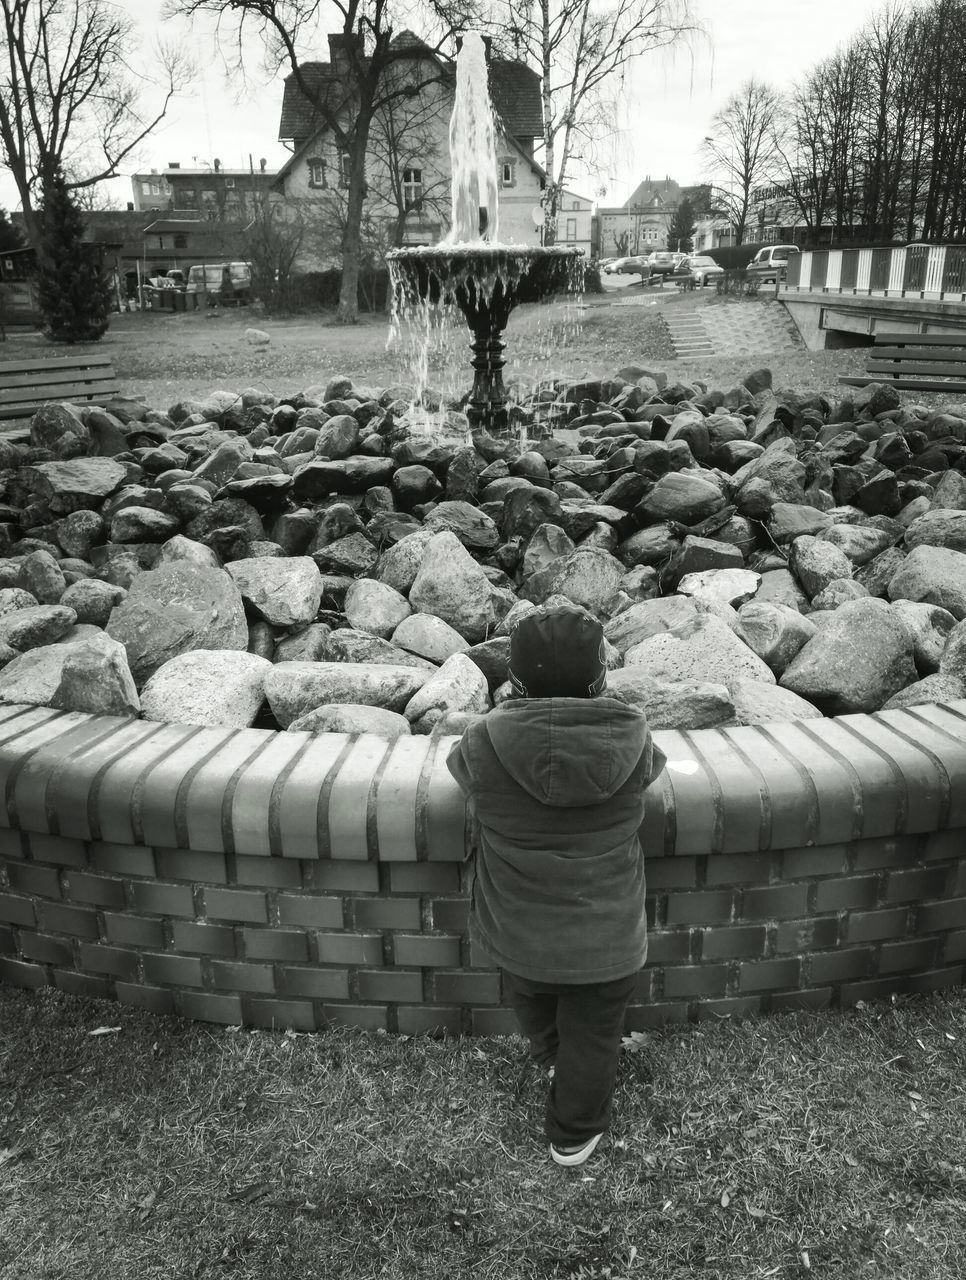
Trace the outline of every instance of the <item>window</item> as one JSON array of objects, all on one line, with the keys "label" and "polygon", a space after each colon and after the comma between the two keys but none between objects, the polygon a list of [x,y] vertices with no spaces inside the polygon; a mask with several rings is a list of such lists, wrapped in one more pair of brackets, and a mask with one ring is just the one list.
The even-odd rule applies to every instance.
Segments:
[{"label": "window", "polygon": [[566,241],[575,241],[577,237],[577,219],[573,218],[566,218]]},{"label": "window", "polygon": [[226,177],[225,182],[225,186],[227,190],[233,190],[235,187],[235,182],[234,178],[230,177]]},{"label": "window", "polygon": [[174,249],[187,249],[187,234],[174,234]]},{"label": "window", "polygon": [[178,194],[176,201],[176,207],[191,209],[197,208],[198,198],[196,190],[192,188],[186,188]]},{"label": "window", "polygon": [[421,205],[423,190],[421,169],[407,168],[403,170],[402,190],[405,211],[418,210]]},{"label": "window", "polygon": [[309,174],[309,186],[315,188],[323,187],[326,185],[325,180],[325,164],[323,159],[319,157],[314,157],[307,160],[307,166]]},{"label": "window", "polygon": [[571,211],[577,211],[580,209],[580,205],[579,201],[575,200],[571,203]]},{"label": "window", "polygon": [[511,187],[515,185],[515,162],[511,160],[505,160],[500,162],[500,185],[506,187]]}]

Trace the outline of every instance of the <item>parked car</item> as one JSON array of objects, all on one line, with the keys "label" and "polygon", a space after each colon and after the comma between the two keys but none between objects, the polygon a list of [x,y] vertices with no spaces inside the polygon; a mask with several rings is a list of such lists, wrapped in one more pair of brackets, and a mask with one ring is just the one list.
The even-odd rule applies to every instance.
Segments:
[{"label": "parked car", "polygon": [[653,251],[648,258],[648,263],[652,275],[658,275],[663,277],[672,275],[676,269],[675,254],[668,251]]},{"label": "parked car", "polygon": [[609,273],[611,266],[617,259],[613,257],[604,257],[597,260],[597,264],[598,268],[606,273]]},{"label": "parked car", "polygon": [[706,255],[692,255],[689,260],[689,268],[696,285],[701,288],[724,274],[724,269],[710,257]]},{"label": "parked car", "polygon": [[607,273],[630,274],[639,274],[643,283],[649,278],[651,273],[647,257],[643,255],[634,255],[617,259],[604,268]]},{"label": "parked car", "polygon": [[207,293],[210,302],[222,302],[246,303],[250,300],[251,284],[251,270],[248,262],[232,262],[212,264],[196,265],[189,269],[187,283],[185,287],[186,293]]},{"label": "parked car", "polygon": [[746,268],[747,274],[758,278],[764,283],[773,283],[786,277],[788,260],[801,252],[797,245],[764,245]]}]

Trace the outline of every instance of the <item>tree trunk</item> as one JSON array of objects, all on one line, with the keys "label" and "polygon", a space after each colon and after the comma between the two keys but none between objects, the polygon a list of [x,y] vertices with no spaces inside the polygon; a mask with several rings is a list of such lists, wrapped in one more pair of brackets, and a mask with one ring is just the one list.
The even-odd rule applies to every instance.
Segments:
[{"label": "tree trunk", "polygon": [[348,188],[345,222],[342,238],[342,279],[336,319],[340,324],[355,324],[358,320],[358,292],[362,235],[362,213],[366,195],[365,164],[368,136],[368,126],[364,129],[357,126],[355,133]]}]

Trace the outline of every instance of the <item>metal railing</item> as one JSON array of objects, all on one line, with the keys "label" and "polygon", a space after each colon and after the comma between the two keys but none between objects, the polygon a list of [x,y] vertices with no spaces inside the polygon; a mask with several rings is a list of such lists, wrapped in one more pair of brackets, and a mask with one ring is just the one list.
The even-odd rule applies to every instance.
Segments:
[{"label": "metal railing", "polygon": [[789,292],[816,292],[844,295],[966,301],[966,246],[940,246],[913,245],[904,247],[836,250],[806,250],[789,261],[785,280],[780,287]]}]

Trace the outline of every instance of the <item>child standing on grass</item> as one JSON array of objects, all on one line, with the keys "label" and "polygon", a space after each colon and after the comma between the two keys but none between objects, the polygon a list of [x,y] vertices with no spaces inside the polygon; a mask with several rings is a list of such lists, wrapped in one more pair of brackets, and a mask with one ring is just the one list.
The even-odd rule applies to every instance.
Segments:
[{"label": "child standing on grass", "polygon": [[647,951],[644,860],[637,836],[644,810],[644,791],[664,767],[665,757],[652,743],[644,713],[604,694],[607,679],[601,623],[576,605],[537,609],[523,617],[511,634],[509,666],[515,697],[468,727],[446,761],[481,828],[469,933],[501,967],[505,988],[534,1058],[550,1076],[545,1125],[553,1161],[563,1165],[582,1165],[608,1128],[625,1014]]}]

